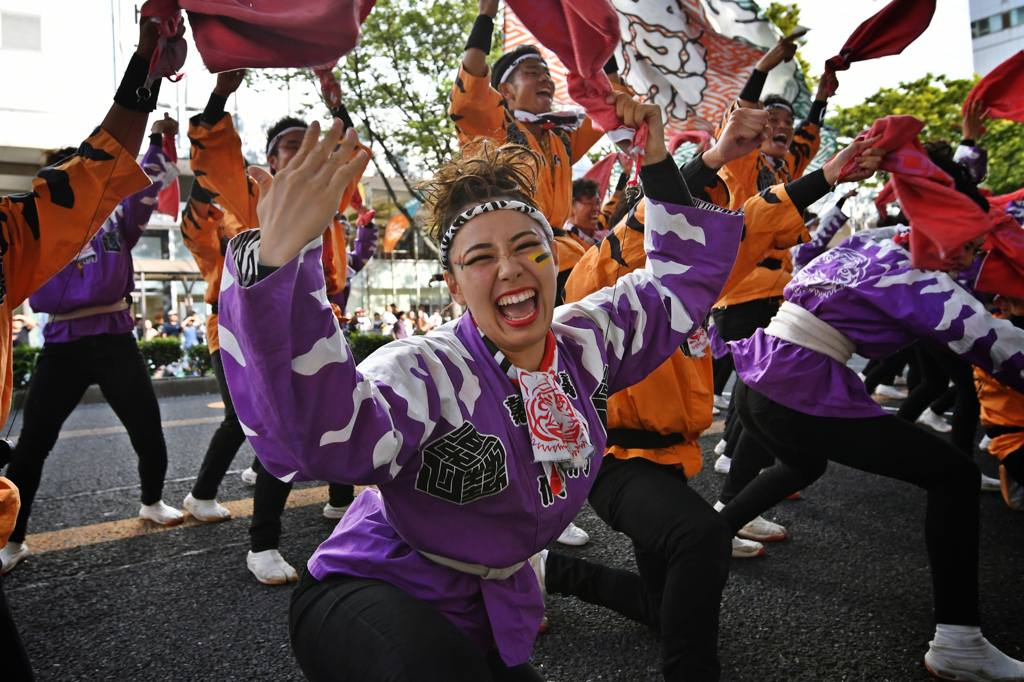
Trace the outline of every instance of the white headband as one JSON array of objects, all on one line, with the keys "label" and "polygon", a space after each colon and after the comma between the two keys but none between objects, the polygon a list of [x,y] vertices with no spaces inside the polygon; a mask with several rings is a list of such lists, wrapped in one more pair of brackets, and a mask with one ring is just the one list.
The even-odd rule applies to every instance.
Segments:
[{"label": "white headband", "polygon": [[520,201],[514,200],[493,200],[472,207],[463,212],[453,220],[452,224],[446,229],[439,242],[439,256],[442,264],[447,270],[450,266],[449,259],[449,250],[456,231],[474,217],[489,212],[503,210],[511,210],[526,214],[541,225],[550,242],[554,240],[553,230],[543,214],[539,210]]},{"label": "white headband", "polygon": [[538,59],[547,69],[547,64],[543,57],[536,53],[527,53],[515,59],[504,72],[499,80],[499,85],[507,81],[517,66],[524,61],[528,59]]},{"label": "white headband", "polygon": [[776,102],[768,105],[764,107],[765,111],[775,108],[782,108],[788,111],[792,114],[794,113],[792,107],[786,104],[780,102]]},{"label": "white headband", "polygon": [[298,131],[306,131],[308,127],[294,126],[285,129],[280,132],[267,143],[266,154],[269,157],[277,142],[285,135],[291,132]]}]

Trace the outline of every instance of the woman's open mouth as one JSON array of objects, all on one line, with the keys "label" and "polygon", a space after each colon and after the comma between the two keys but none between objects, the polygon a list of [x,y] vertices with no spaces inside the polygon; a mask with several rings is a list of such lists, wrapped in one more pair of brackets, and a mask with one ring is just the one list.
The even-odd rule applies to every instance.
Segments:
[{"label": "woman's open mouth", "polygon": [[526,326],[532,323],[539,315],[539,308],[537,298],[537,290],[532,288],[525,288],[504,294],[495,301],[501,319],[507,324],[514,327]]}]

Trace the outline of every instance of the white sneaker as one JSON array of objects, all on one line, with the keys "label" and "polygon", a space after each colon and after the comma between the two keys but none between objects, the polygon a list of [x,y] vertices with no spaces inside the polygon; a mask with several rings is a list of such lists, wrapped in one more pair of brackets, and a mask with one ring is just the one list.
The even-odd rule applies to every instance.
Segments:
[{"label": "white sneaker", "polygon": [[907,386],[908,384],[906,379],[901,375],[894,378],[893,386]]},{"label": "white sneaker", "polygon": [[858,377],[862,382],[866,382],[866,376],[865,374],[861,372],[857,372]]},{"label": "white sneaker", "polygon": [[878,385],[875,390],[875,395],[891,399],[902,400],[907,397],[907,393],[897,390],[895,387],[886,385]]},{"label": "white sneaker", "polygon": [[141,505],[139,513],[140,518],[151,521],[160,525],[171,526],[179,524],[184,520],[184,516],[182,512],[167,505],[161,500],[151,505]]},{"label": "white sneaker", "polygon": [[571,523],[557,539],[557,542],[570,546],[581,546],[586,544],[590,539],[588,534],[583,530]]},{"label": "white sneaker", "polygon": [[992,440],[989,436],[985,435],[980,442],[978,446],[980,450],[984,451],[988,451],[991,444]]},{"label": "white sneaker", "polygon": [[788,536],[785,527],[767,520],[759,516],[752,521],[741,528],[737,535],[748,540],[754,540],[764,542],[770,542],[783,540]]},{"label": "white sneaker", "polygon": [[272,549],[256,553],[249,551],[246,562],[248,568],[261,583],[273,585],[285,584],[299,580],[296,570],[284,560],[277,549]]},{"label": "white sneaker", "polygon": [[241,473],[241,479],[244,484],[250,486],[255,486],[257,477],[256,473],[252,467],[249,467]]},{"label": "white sneaker", "polygon": [[714,395],[714,406],[718,408],[723,410],[729,408],[729,399],[721,395]]},{"label": "white sneaker", "polygon": [[341,507],[332,506],[328,501],[323,508],[323,516],[328,519],[337,520],[343,518],[350,505],[346,505]]},{"label": "white sneaker", "polygon": [[763,555],[765,551],[763,545],[759,542],[747,540],[734,536],[732,539],[732,558],[737,559],[747,559],[759,557]]},{"label": "white sneaker", "polygon": [[925,657],[925,664],[930,673],[939,679],[961,682],[1024,682],[1024,664],[1006,655],[994,646],[982,635],[979,627],[938,624],[936,634]]},{"label": "white sneaker", "polygon": [[199,500],[189,493],[184,500],[183,506],[193,517],[202,522],[213,522],[227,520],[232,517],[231,511],[218,503],[215,499],[209,500]]},{"label": "white sneaker", "polygon": [[719,415],[722,411],[717,407],[713,406],[712,411],[712,415],[715,416]]},{"label": "white sneaker", "polygon": [[939,433],[950,433],[952,429],[951,425],[947,422],[943,416],[936,413],[931,409],[927,407],[917,419],[916,423],[925,425]]},{"label": "white sneaker", "polygon": [[1001,492],[1001,484],[1000,479],[987,476],[983,474],[981,476],[981,492],[992,492],[997,493]]},{"label": "white sneaker", "polygon": [[19,563],[30,555],[29,549],[24,542],[20,543],[9,541],[6,545],[0,552],[0,574],[6,574],[11,570]]},{"label": "white sneaker", "polygon": [[544,549],[534,555],[529,559],[529,563],[533,570],[538,580],[543,598],[546,600],[548,596],[546,585],[546,560],[548,556],[548,550]]},{"label": "white sneaker", "polygon": [[731,469],[731,458],[723,454],[718,457],[714,466],[714,470],[718,473],[723,474],[728,474]]},{"label": "white sneaker", "polygon": [[715,455],[724,455],[727,445],[726,441],[722,438],[716,445],[714,451]]},{"label": "white sneaker", "polygon": [[1008,506],[1015,511],[1024,511],[1024,487],[1007,473],[1004,466],[1000,465],[999,469],[1000,473],[1001,492]]}]

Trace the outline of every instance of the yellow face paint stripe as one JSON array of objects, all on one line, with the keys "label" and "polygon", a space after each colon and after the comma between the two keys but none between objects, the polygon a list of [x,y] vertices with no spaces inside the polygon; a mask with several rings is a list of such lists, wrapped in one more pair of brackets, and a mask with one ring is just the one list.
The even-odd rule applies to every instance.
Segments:
[{"label": "yellow face paint stripe", "polygon": [[531,261],[533,261],[537,267],[542,267],[543,263],[551,257],[550,252],[546,251],[542,251],[529,257]]}]

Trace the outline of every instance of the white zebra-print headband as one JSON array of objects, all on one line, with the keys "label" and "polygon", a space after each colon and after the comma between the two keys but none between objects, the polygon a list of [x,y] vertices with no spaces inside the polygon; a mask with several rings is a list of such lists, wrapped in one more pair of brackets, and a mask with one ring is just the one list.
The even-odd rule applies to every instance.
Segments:
[{"label": "white zebra-print headband", "polygon": [[517,200],[493,200],[471,207],[457,216],[443,234],[439,242],[439,254],[442,265],[446,269],[450,268],[449,250],[456,231],[474,217],[489,212],[503,210],[511,210],[526,214],[541,225],[549,241],[553,241],[554,237],[553,230],[543,214],[536,208]]}]

